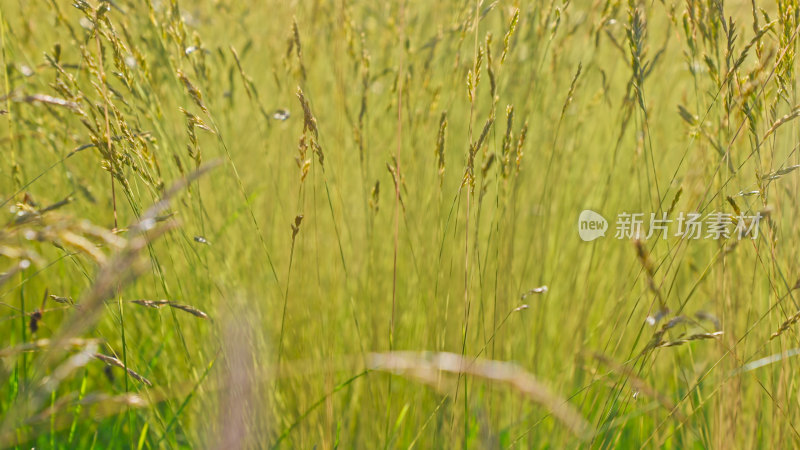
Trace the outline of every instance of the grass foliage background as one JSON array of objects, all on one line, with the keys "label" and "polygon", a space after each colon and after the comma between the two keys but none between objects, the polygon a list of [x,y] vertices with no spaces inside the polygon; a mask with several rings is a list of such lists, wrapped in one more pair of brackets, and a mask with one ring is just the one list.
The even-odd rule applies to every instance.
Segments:
[{"label": "grass foliage background", "polygon": [[[798,206],[797,39],[800,9],[794,0],[770,1],[383,2],[61,1],[0,1],[3,76],[0,130],[2,213],[0,295],[0,444],[15,447],[438,447],[791,447],[800,442],[797,367]],[[635,243],[614,239],[613,219],[623,211],[677,215],[681,212],[764,214],[757,239],[691,240],[672,235]],[[588,208],[613,221],[607,237],[586,244],[576,234],[576,216]]]}]

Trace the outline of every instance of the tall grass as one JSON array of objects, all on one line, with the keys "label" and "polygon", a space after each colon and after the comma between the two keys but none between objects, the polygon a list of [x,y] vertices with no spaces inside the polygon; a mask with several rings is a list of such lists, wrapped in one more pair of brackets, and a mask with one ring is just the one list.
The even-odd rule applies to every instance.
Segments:
[{"label": "tall grass", "polygon": [[[0,446],[57,448],[266,447],[450,448],[547,447],[787,448],[800,443],[797,372],[800,256],[797,49],[800,9],[796,1],[618,1],[312,2],[40,1],[0,0],[0,171],[0,374]],[[763,216],[757,234],[697,239],[675,233],[688,213],[732,215],[731,229],[751,225],[739,216]],[[671,221],[670,230],[615,239],[617,216],[626,211]],[[576,217],[589,208],[610,220],[605,238],[583,243],[576,230]]]}]

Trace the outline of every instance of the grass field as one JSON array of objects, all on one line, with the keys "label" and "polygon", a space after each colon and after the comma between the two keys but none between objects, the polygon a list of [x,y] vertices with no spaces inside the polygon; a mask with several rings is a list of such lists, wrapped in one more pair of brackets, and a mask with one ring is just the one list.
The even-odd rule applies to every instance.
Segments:
[{"label": "grass field", "polygon": [[[790,448],[800,446],[800,281],[800,151],[800,129],[796,55],[800,8],[796,0],[533,1],[257,2],[150,0],[0,0],[0,215],[0,448],[83,448]],[[584,242],[579,215],[588,209],[607,219],[605,236]],[[700,234],[680,233],[691,213],[703,220]]]}]

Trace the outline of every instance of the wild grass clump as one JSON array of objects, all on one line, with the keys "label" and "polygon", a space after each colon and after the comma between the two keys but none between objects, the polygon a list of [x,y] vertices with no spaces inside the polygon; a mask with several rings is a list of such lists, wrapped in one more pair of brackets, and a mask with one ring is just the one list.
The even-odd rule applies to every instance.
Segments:
[{"label": "wild grass clump", "polygon": [[[800,162],[797,60],[800,8],[796,0],[735,2],[718,0],[489,2],[285,3],[95,0],[24,2],[0,0],[0,333],[0,447],[86,448],[244,447],[640,447],[785,448],[798,446],[798,285]],[[606,235],[585,243],[575,230],[575,217],[589,209],[607,219]],[[628,233],[618,228],[621,218],[642,218]],[[689,229],[693,220],[707,221],[711,229]]]}]

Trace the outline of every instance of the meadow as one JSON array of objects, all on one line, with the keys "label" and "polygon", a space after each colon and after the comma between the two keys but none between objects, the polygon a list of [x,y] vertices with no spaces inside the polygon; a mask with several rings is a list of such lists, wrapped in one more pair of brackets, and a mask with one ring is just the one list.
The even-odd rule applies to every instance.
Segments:
[{"label": "meadow", "polygon": [[[800,446],[800,297],[800,170],[800,131],[796,52],[800,7],[796,0],[595,0],[355,1],[0,0],[0,351],[0,448],[790,448]],[[605,234],[582,240],[582,211],[590,211]],[[681,232],[690,214],[705,221],[699,235]]]}]

